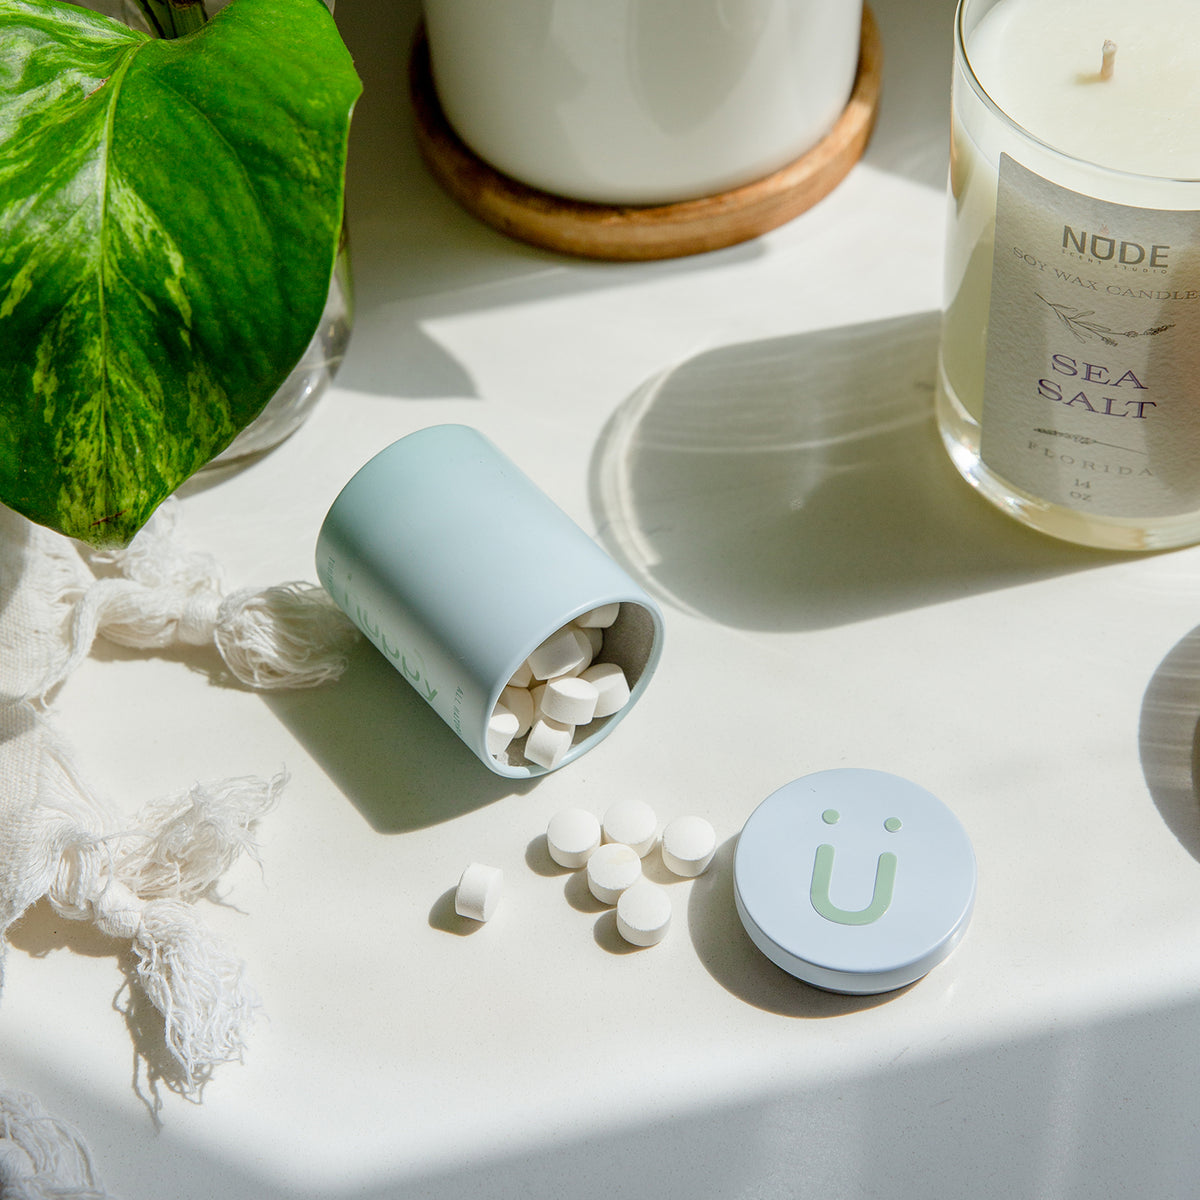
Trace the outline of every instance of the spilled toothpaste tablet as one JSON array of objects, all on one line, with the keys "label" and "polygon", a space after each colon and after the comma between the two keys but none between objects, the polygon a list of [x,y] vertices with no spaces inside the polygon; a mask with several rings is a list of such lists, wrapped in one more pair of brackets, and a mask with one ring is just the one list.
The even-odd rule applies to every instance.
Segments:
[{"label": "spilled toothpaste tablet", "polygon": [[664,865],[674,874],[686,878],[696,877],[703,873],[711,862],[716,850],[716,835],[712,825],[702,816],[683,816],[671,820],[662,832],[661,853]]},{"label": "spilled toothpaste tablet", "polygon": [[657,817],[653,809],[643,801],[631,798],[615,802],[603,813],[602,830],[606,842],[623,844],[632,848],[639,857],[644,857],[654,845],[657,837]]},{"label": "spilled toothpaste tablet", "polygon": [[621,894],[642,877],[641,858],[633,849],[621,843],[608,843],[597,848],[588,859],[585,870],[589,889],[594,897],[602,903],[610,905],[616,904]]},{"label": "spilled toothpaste tablet", "polygon": [[478,863],[471,863],[463,872],[455,891],[455,911],[460,916],[481,922],[487,922],[495,912],[501,894],[503,877],[501,869]]},{"label": "spilled toothpaste tablet", "polygon": [[646,947],[658,944],[667,934],[671,920],[671,905],[669,897],[664,889],[646,879],[641,879],[633,884],[621,894],[617,901],[616,916],[617,929],[623,939],[633,945]]},{"label": "spilled toothpaste tablet", "polygon": [[561,866],[571,869],[583,867],[600,844],[601,836],[600,822],[591,812],[578,808],[571,808],[560,811],[552,817],[547,827],[547,849],[552,859]]}]

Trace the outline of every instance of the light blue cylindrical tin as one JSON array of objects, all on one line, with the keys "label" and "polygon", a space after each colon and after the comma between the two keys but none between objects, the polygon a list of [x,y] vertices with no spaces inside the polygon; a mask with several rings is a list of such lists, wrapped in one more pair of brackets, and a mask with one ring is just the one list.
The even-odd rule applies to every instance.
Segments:
[{"label": "light blue cylindrical tin", "polygon": [[486,766],[500,775],[519,778],[543,774],[547,769],[524,758],[518,749],[496,758],[486,750],[486,729],[500,693],[531,652],[562,626],[595,608],[619,601],[620,617],[605,633],[601,659],[621,665],[630,684],[631,699],[619,712],[580,728],[560,766],[574,760],[608,735],[644,691],[662,653],[663,617],[657,605],[605,552],[484,436],[464,425],[441,425],[418,431],[386,447],[357,472],[334,501],[317,538],[317,577],[342,609]]}]

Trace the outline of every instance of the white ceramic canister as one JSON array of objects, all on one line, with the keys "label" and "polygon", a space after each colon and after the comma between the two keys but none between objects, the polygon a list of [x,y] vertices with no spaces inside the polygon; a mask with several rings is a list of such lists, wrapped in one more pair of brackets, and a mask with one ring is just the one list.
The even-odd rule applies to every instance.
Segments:
[{"label": "white ceramic canister", "polygon": [[447,120],[468,147],[491,166],[525,184],[567,198],[602,204],[663,204],[717,194],[768,176],[807,152],[830,131],[849,99],[857,70],[863,0],[423,0],[435,88]]}]

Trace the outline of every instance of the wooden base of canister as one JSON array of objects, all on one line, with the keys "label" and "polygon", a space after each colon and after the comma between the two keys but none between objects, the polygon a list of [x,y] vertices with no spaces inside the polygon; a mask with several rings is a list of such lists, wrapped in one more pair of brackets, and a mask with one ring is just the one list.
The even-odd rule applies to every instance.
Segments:
[{"label": "wooden base of canister", "polygon": [[408,69],[419,151],[434,177],[466,210],[503,233],[544,248],[588,258],[631,261],[664,259],[705,252],[752,239],[797,217],[832,191],[862,156],[873,127],[879,104],[883,49],[872,12],[864,6],[858,70],[850,100],[831,132],[811,150],[771,175],[723,193],[682,202],[647,206],[610,206],[567,199],[525,185],[501,173],[476,156],[456,135],[444,116],[434,86],[423,25],[414,41]]}]

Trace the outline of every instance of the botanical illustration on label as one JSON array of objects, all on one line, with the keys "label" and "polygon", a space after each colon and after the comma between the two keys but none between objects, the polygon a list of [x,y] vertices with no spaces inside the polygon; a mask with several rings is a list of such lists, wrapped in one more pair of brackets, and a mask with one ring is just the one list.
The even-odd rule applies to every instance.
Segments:
[{"label": "botanical illustration on label", "polygon": [[1200,511],[1200,213],[1133,207],[1097,200],[1059,186],[1001,155],[981,437],[981,457],[989,469],[1019,489],[1048,502],[1104,517],[1161,517]]}]

